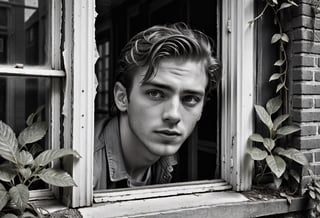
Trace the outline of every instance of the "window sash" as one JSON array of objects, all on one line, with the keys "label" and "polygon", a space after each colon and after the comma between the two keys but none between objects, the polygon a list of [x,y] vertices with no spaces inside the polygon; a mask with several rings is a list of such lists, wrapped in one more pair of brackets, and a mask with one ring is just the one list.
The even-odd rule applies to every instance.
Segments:
[{"label": "window sash", "polygon": [[202,193],[206,192],[223,191],[229,190],[233,187],[222,179],[218,179],[216,180],[205,180],[190,182],[184,182],[165,184],[159,185],[155,185],[140,187],[119,189],[95,191],[94,194],[94,203],[98,203],[109,202],[109,203],[130,200],[134,200],[152,198],[172,196],[190,194]]},{"label": "window sash", "polygon": [[[250,188],[251,182],[251,171],[252,162],[246,154],[246,149],[250,145],[247,140],[253,129],[253,115],[254,75],[253,71],[254,67],[253,28],[247,22],[253,19],[253,0],[242,0],[236,1],[228,0],[220,2],[222,6],[222,18],[221,22],[222,28],[221,45],[223,69],[224,73],[221,85],[222,99],[222,123],[226,125],[221,127],[221,147],[222,165],[221,172],[223,179],[232,184],[234,189],[238,191]],[[79,0],[65,1],[66,12],[66,34],[65,45],[69,45],[66,49],[72,51],[65,55],[66,71],[67,81],[70,74],[74,79],[68,81],[71,88],[65,95],[73,94],[73,106],[69,102],[67,112],[72,115],[65,122],[64,142],[66,147],[70,146],[79,152],[82,157],[79,161],[73,161],[71,172],[78,186],[64,189],[65,199],[70,207],[90,206],[93,202],[94,195],[96,200],[108,195],[111,200],[110,193],[114,193],[114,199],[119,198],[122,192],[106,192],[101,195],[99,193],[93,195],[93,133],[94,121],[93,117],[94,99],[94,65],[95,61],[94,44],[94,1]],[[158,196],[164,194],[167,186],[171,190],[179,189],[175,184],[169,184],[155,192]],[[129,194],[131,200],[141,192],[148,192],[152,186],[143,189],[128,191],[135,194]],[[198,187],[214,185],[214,181],[208,181]],[[185,185],[191,185],[190,191],[196,189],[191,183],[181,185],[182,190]]]},{"label": "window sash", "polygon": [[[23,68],[16,68],[13,66],[2,64],[4,65],[0,65],[0,75],[2,76],[41,77],[51,77],[51,85],[49,93],[49,121],[48,119],[49,126],[48,131],[49,147],[52,149],[56,149],[60,148],[60,115],[61,117],[60,108],[61,102],[60,98],[61,88],[61,79],[59,78],[65,77],[65,72],[61,70],[60,55],[61,55],[60,48],[60,43],[61,37],[60,33],[61,17],[61,0],[49,0],[49,14],[48,16],[50,20],[48,28],[49,32],[49,38],[50,46],[48,46],[50,51],[48,53],[51,57],[51,65],[52,69],[47,69],[46,70],[47,66],[26,66]],[[49,189],[35,190],[30,191],[30,200],[52,199],[54,195],[56,198],[59,194],[59,190],[57,187],[49,186]],[[58,161],[52,164],[58,167],[59,165]]]},{"label": "window sash", "polygon": [[61,70],[56,70],[42,69],[38,67],[34,67],[18,68],[10,67],[7,65],[0,65],[0,75],[11,76],[21,76],[25,77],[29,76],[38,77],[44,77],[42,76],[49,77],[65,77],[65,72]]}]

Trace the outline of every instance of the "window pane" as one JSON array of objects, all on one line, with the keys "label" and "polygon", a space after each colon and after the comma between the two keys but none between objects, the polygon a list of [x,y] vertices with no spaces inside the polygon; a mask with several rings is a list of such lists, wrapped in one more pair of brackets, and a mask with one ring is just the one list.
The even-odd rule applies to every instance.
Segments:
[{"label": "window pane", "polygon": [[48,29],[49,25],[48,20],[48,12],[49,0],[0,0],[0,64],[14,64],[19,63],[27,65],[44,65],[48,59]]},{"label": "window pane", "polygon": [[[49,127],[49,95],[51,84],[51,78],[20,77],[10,76],[8,77],[0,76],[0,120],[10,126],[18,137],[20,132],[28,126],[26,121],[29,116],[40,108],[42,108],[32,120],[34,120],[28,124],[38,121],[42,121],[46,122],[46,126]],[[34,155],[38,154],[45,149],[49,148],[49,140],[47,135],[40,140],[34,143],[30,143],[24,148]],[[38,181],[29,186],[32,189],[39,189],[48,188],[48,186],[42,182]],[[0,158],[0,164],[4,162],[4,159]]]},{"label": "window pane", "polygon": [[[36,78],[28,77],[28,78],[9,76],[11,77],[4,77],[0,76],[0,120],[9,125],[17,135],[27,126],[26,121],[29,115],[37,110],[38,107],[44,105],[44,109],[39,113],[39,119],[48,123],[49,99],[48,99],[50,88],[50,78]],[[36,116],[35,120],[38,118]]]}]

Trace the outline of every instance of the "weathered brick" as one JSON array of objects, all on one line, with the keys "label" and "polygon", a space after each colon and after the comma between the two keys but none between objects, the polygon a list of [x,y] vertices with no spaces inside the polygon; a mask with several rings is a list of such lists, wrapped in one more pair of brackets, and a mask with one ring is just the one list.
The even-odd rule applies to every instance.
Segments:
[{"label": "weathered brick", "polygon": [[294,55],[292,59],[291,63],[293,67],[299,67],[303,66],[308,67],[314,67],[315,65],[315,58],[312,56],[296,55]]},{"label": "weathered brick", "polygon": [[317,149],[320,148],[320,136],[304,136],[300,137],[295,137],[294,140],[293,146],[301,150]]},{"label": "weathered brick", "polygon": [[312,125],[301,125],[299,126],[301,130],[294,134],[296,135],[305,136],[310,136],[317,135],[318,131],[318,125],[314,124]]},{"label": "weathered brick", "polygon": [[304,109],[300,110],[296,110],[291,112],[292,116],[292,120],[296,122],[313,122],[320,121],[320,113],[319,109]]},{"label": "weathered brick", "polygon": [[309,163],[313,163],[313,155],[314,153],[309,151],[307,152],[303,152],[303,153],[307,159]]},{"label": "weathered brick", "polygon": [[313,103],[314,101],[312,97],[298,96],[299,97],[294,97],[292,100],[292,104],[293,108],[311,108],[313,107]]},{"label": "weathered brick", "polygon": [[314,152],[315,160],[315,162],[320,162],[320,151],[316,152]]},{"label": "weathered brick", "polygon": [[320,28],[320,22],[314,22],[314,17],[311,17],[303,15],[301,16],[295,17],[292,21],[292,26],[293,28],[306,27],[310,29],[315,29],[319,30]]},{"label": "weathered brick", "polygon": [[320,99],[318,98],[316,99],[315,100],[315,106],[316,108],[320,108]]},{"label": "weathered brick", "polygon": [[302,28],[297,28],[299,29],[295,29],[292,34],[292,40],[296,41],[299,40],[306,40],[311,41],[320,42],[320,31],[316,30],[314,31],[310,29]]},{"label": "weathered brick", "polygon": [[314,74],[312,70],[302,69],[303,68],[299,68],[297,69],[293,69],[292,77],[293,81],[312,81],[313,79],[313,74]]},{"label": "weathered brick", "polygon": [[298,7],[293,7],[291,8],[294,16],[305,15],[309,16],[313,16],[314,14],[314,10],[310,4],[301,3]]},{"label": "weathered brick", "polygon": [[320,94],[320,83],[318,84],[312,84],[300,83],[296,83],[292,86],[292,90],[293,94]]},{"label": "weathered brick", "polygon": [[296,42],[292,44],[293,53],[307,53],[318,54],[320,50],[320,43],[313,42],[309,42],[305,41],[304,42],[300,41],[301,42]]},{"label": "weathered brick", "polygon": [[320,72],[316,72],[314,75],[315,77],[315,81],[318,81],[319,83],[320,79]]}]

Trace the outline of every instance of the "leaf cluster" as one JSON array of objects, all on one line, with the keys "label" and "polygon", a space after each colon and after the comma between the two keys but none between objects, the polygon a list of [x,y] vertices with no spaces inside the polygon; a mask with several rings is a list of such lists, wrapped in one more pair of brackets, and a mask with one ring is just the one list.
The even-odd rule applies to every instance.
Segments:
[{"label": "leaf cluster", "polygon": [[[47,130],[47,126],[45,122],[41,121],[41,111],[43,110],[43,106],[38,108],[36,112],[31,114],[26,121],[27,126],[17,137],[11,127],[1,121],[0,122],[0,155],[4,160],[0,165],[0,217],[17,217],[14,215],[22,215],[26,209],[34,210],[34,207],[28,203],[29,199],[30,186],[36,181],[41,180],[48,184],[61,187],[72,186],[76,185],[71,176],[66,172],[62,170],[49,167],[50,163],[55,160],[68,155],[72,155],[78,158],[81,156],[76,151],[69,149],[56,149],[44,150],[37,142],[45,137]],[[16,211],[13,213],[7,211]]]},{"label": "leaf cluster", "polygon": [[311,177],[311,181],[307,184],[306,189],[307,187],[307,195],[309,196],[313,203],[313,208],[311,209],[310,216],[311,217],[313,218],[320,217],[320,177],[313,174],[314,173],[310,170],[309,169],[309,174]]},{"label": "leaf cluster", "polygon": [[308,161],[302,152],[294,148],[286,148],[280,145],[279,139],[294,133],[300,130],[300,128],[292,125],[282,125],[288,118],[290,114],[284,114],[278,115],[275,119],[271,119],[281,107],[282,101],[280,95],[269,100],[266,105],[266,108],[259,105],[255,105],[255,110],[259,118],[262,122],[269,130],[269,134],[267,137],[263,137],[261,134],[257,133],[252,134],[249,139],[257,144],[263,146],[254,146],[247,150],[253,160],[263,162],[264,167],[263,171],[260,176],[264,176],[266,168],[268,167],[273,175],[275,187],[279,188],[284,178],[288,181],[290,176],[298,183],[300,183],[300,177],[298,173],[293,169],[288,166],[293,161],[299,164],[303,165],[307,165]]}]

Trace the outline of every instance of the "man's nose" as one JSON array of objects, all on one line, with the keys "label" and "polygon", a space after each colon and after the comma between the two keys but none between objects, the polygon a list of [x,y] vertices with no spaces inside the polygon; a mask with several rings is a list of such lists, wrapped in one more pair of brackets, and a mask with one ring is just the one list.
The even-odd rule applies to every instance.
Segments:
[{"label": "man's nose", "polygon": [[164,106],[163,115],[163,117],[164,121],[165,121],[172,124],[177,124],[180,122],[181,118],[180,109],[181,105],[180,104],[180,100],[178,97],[174,97],[174,98],[168,100]]}]

